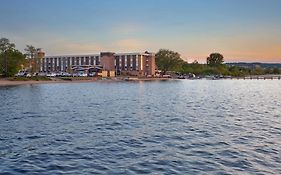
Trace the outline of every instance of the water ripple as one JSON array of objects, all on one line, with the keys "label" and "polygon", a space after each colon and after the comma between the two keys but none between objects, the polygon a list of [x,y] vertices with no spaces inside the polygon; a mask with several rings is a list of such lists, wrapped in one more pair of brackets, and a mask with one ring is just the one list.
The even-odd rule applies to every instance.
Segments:
[{"label": "water ripple", "polygon": [[123,174],[281,174],[280,142],[281,130],[281,95],[279,91],[281,87],[281,81],[230,80],[214,81],[183,81],[172,82],[109,83],[61,84],[50,84],[27,86],[19,86],[0,88],[0,121],[0,174]]}]

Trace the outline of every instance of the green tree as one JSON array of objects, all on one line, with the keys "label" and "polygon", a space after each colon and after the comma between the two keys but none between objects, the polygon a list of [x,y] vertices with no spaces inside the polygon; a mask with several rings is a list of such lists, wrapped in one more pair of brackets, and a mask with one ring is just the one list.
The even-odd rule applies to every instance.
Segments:
[{"label": "green tree", "polygon": [[177,71],[182,68],[181,67],[184,62],[181,58],[179,53],[166,49],[160,49],[156,54],[156,62],[158,69],[162,70],[164,74],[168,71]]},{"label": "green tree", "polygon": [[194,64],[198,64],[200,63],[196,60],[195,60],[191,63]]},{"label": "green tree", "polygon": [[256,66],[253,71],[252,73],[255,75],[260,75],[264,74],[264,69],[260,66]]},{"label": "green tree", "polygon": [[281,74],[281,69],[277,68],[274,68],[272,73],[275,74]]},{"label": "green tree", "polygon": [[0,53],[2,53],[8,50],[14,49],[15,48],[15,44],[14,43],[10,43],[9,39],[5,38],[1,38],[0,41]]},{"label": "green tree", "polygon": [[30,72],[34,73],[35,72],[39,72],[39,69],[41,61],[38,54],[41,52],[41,48],[37,48],[32,45],[26,45],[26,48],[23,50],[25,50],[25,54],[28,60],[29,66],[29,68]]},{"label": "green tree", "polygon": [[14,76],[18,71],[24,63],[25,61],[25,56],[19,51],[15,49],[15,44],[11,43],[10,42],[7,38],[1,38],[0,41],[0,62],[1,64],[0,69],[3,76]]},{"label": "green tree", "polygon": [[0,58],[6,57],[5,58],[7,59],[6,63],[7,63],[6,71],[2,74],[6,77],[14,76],[22,67],[26,60],[25,61],[25,57],[20,51],[16,50],[8,50],[4,53],[0,54]]},{"label": "green tree", "polygon": [[6,55],[4,54],[9,50],[13,50],[15,48],[15,44],[14,43],[10,43],[9,39],[5,38],[1,38],[0,41],[0,55],[1,53],[0,62],[0,74],[6,75],[5,74],[7,73],[8,65],[8,59]]},{"label": "green tree", "polygon": [[212,66],[218,66],[222,64],[223,64],[224,60],[224,58],[222,54],[218,53],[212,53],[207,59],[207,65]]}]

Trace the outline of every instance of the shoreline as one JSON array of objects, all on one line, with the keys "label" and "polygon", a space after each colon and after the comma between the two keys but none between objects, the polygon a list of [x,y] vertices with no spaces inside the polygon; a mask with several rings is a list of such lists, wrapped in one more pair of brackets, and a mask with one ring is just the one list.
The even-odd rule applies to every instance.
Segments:
[{"label": "shoreline", "polygon": [[38,80],[40,81],[32,80],[28,80],[24,81],[18,80],[14,80],[0,79],[0,87],[7,86],[29,85],[38,84],[47,84],[66,83],[82,83],[101,82],[124,82],[128,81],[128,82],[147,81],[164,81],[175,80],[177,79],[165,78],[125,78],[121,78],[103,79],[94,78],[86,79],[77,79],[65,80],[57,78],[55,78],[51,80]]},{"label": "shoreline", "polygon": [[[106,79],[100,78],[72,78],[68,79],[58,78],[53,78],[50,80],[25,80],[27,81],[21,80],[9,80],[5,78],[0,78],[0,87],[9,86],[27,85],[40,84],[48,84],[67,83],[83,83],[102,82],[127,82],[152,81],[172,81],[179,80],[181,79],[169,78],[145,78],[125,77],[116,77],[114,78],[110,78]],[[267,80],[271,80],[276,79],[274,80],[280,80],[280,78],[278,79],[279,75],[272,79],[270,78],[258,78],[258,76],[253,76],[251,77],[243,77],[227,78],[223,78],[221,79],[238,80],[263,80],[261,79]],[[191,80],[202,80],[200,79],[190,79]],[[205,79],[208,80],[213,80],[211,79]],[[186,80],[190,80],[188,79],[186,79]]]}]

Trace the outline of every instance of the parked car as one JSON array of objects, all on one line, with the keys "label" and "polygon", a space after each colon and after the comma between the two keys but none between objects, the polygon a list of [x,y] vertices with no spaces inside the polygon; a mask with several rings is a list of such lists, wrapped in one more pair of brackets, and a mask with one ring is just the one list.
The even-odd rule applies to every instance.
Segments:
[{"label": "parked car", "polygon": [[78,76],[81,77],[85,77],[89,76],[85,73],[80,73],[82,72],[78,73]]},{"label": "parked car", "polygon": [[96,73],[94,71],[93,73],[89,73],[89,76],[92,77],[96,76]]},{"label": "parked car", "polygon": [[49,73],[48,72],[47,77],[56,77],[56,73]]},{"label": "parked car", "polygon": [[25,73],[25,75],[23,76],[27,77],[31,77],[31,74],[29,73]]},{"label": "parked car", "polygon": [[185,79],[185,76],[181,75],[177,76],[178,79]]},{"label": "parked car", "polygon": [[171,76],[169,75],[164,75],[161,77],[166,78],[171,78]]},{"label": "parked car", "polygon": [[63,72],[59,72],[57,73],[56,74],[57,77],[62,77],[63,76]]},{"label": "parked car", "polygon": [[155,75],[156,78],[158,78],[162,76],[158,73],[156,74]]},{"label": "parked car", "polygon": [[26,72],[24,71],[20,71],[16,74],[15,75],[15,76],[20,77],[26,76],[25,75]]},{"label": "parked car", "polygon": [[43,72],[41,72],[37,74],[39,75],[37,76],[47,76],[47,74]]},{"label": "parked car", "polygon": [[231,79],[233,77],[231,76],[224,76],[224,78]]},{"label": "parked car", "polygon": [[78,77],[80,75],[77,73],[72,73],[71,76],[74,77]]},{"label": "parked car", "polygon": [[186,77],[186,78],[191,79],[197,78],[196,77],[196,75],[192,73],[189,73]]},{"label": "parked car", "polygon": [[70,73],[64,72],[63,71],[63,76],[66,77],[70,77],[72,75]]},{"label": "parked car", "polygon": [[72,75],[66,72],[60,72],[55,74],[57,75],[55,76],[60,77],[65,77],[70,76]]}]

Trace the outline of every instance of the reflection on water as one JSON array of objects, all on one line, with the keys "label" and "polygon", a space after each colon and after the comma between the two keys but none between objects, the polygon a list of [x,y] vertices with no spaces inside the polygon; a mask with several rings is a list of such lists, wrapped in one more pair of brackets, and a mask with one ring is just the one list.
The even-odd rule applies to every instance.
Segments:
[{"label": "reflection on water", "polygon": [[61,174],[147,174],[151,173],[160,174],[198,174],[202,173],[213,174],[239,174],[244,173],[281,174],[281,161],[280,157],[281,147],[281,81],[275,80],[227,80],[211,81],[203,80],[193,81],[183,80],[181,81],[153,82],[142,82],[134,83],[128,82],[69,84],[52,84],[0,87],[0,173],[21,174]]}]

